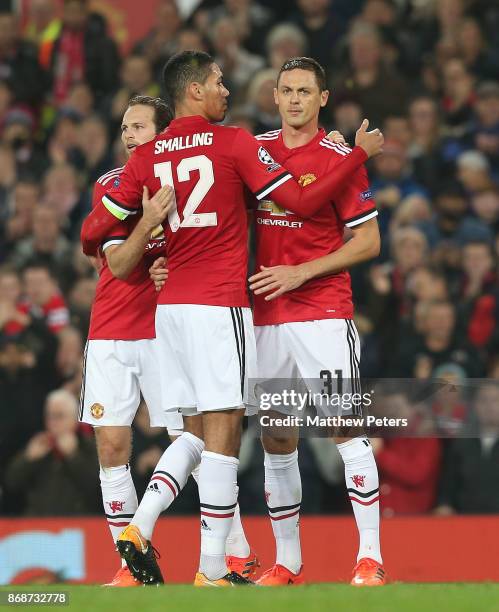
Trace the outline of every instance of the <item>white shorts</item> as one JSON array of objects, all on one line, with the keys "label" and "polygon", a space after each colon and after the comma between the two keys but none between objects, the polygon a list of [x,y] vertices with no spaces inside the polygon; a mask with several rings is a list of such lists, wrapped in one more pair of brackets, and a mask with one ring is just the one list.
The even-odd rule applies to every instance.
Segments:
[{"label": "white shorts", "polygon": [[163,385],[162,394],[166,410],[181,409],[183,415],[193,415],[200,412],[239,408],[249,403],[248,378],[256,378],[256,347],[251,309],[247,308],[214,306],[190,304],[174,304],[157,306],[156,317],[157,350],[161,373],[160,379]]},{"label": "white shorts", "polygon": [[[313,393],[329,395],[333,393],[344,394],[360,393],[360,341],[354,322],[348,319],[325,319],[302,322],[293,322],[274,325],[255,327],[257,346],[259,384],[265,389],[266,381],[270,383],[270,390],[279,392],[279,388],[294,388],[301,392],[308,390]],[[272,408],[279,412],[296,413],[278,407]]]},{"label": "white shorts", "polygon": [[182,416],[178,413],[166,413],[162,404],[159,370],[154,338],[140,340],[88,340],[85,350],[83,378],[80,399],[80,407],[79,420],[95,426],[131,426],[140,403],[141,392],[149,411],[150,423],[151,427],[167,427],[169,431],[183,429]]}]

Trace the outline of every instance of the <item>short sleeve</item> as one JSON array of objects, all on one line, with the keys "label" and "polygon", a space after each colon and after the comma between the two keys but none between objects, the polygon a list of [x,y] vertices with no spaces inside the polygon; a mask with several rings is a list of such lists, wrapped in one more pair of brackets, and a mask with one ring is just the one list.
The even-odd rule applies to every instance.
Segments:
[{"label": "short sleeve", "polygon": [[360,167],[354,174],[351,181],[340,194],[334,200],[334,204],[337,212],[344,225],[348,227],[354,227],[363,223],[377,216],[378,215],[372,193],[369,187],[367,173],[365,167]]},{"label": "short sleeve", "polygon": [[242,129],[238,129],[238,133],[234,139],[232,147],[232,157],[237,171],[242,180],[255,196],[259,200],[265,197],[278,187],[292,178],[291,174],[275,161],[262,144],[246,131]]}]

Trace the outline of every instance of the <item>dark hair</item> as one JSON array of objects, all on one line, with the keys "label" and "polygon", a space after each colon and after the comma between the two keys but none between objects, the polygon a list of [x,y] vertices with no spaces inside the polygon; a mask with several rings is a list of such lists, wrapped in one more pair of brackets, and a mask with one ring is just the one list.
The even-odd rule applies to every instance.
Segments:
[{"label": "dark hair", "polygon": [[154,121],[157,134],[161,133],[169,124],[173,118],[173,114],[171,109],[161,98],[142,95],[136,95],[130,99],[128,106],[129,107],[140,105],[151,107],[154,111]]},{"label": "dark hair", "polygon": [[323,91],[327,89],[326,81],[326,77],[324,69],[315,59],[307,57],[297,57],[287,60],[281,67],[277,79],[277,83],[278,83],[283,72],[289,71],[297,69],[306,70],[314,73],[320,91]]},{"label": "dark hair", "polygon": [[173,55],[166,63],[163,70],[163,79],[167,100],[173,107],[183,98],[188,85],[194,82],[204,83],[210,74],[210,67],[214,61],[210,55],[202,51],[188,50]]}]

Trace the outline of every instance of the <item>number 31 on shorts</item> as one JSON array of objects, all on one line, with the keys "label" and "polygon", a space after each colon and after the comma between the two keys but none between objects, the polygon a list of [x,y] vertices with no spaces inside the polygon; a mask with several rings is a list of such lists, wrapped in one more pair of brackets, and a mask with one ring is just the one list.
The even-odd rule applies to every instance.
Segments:
[{"label": "number 31 on shorts", "polygon": [[[217,225],[217,212],[197,213],[195,212],[214,183],[213,165],[210,159],[204,155],[201,155],[183,159],[176,167],[176,175],[178,182],[188,182],[192,171],[199,171],[199,178],[187,201],[183,211],[183,220],[181,221],[175,200],[174,206],[168,215],[168,221],[173,233],[181,228],[190,227],[211,227]],[[154,176],[160,179],[161,186],[175,186],[171,161],[154,164]]]}]

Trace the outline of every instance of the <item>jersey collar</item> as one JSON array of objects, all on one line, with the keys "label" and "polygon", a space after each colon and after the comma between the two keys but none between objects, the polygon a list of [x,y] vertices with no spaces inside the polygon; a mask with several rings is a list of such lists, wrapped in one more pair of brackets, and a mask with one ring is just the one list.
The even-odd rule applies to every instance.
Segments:
[{"label": "jersey collar", "polygon": [[279,146],[288,157],[309,149],[314,148],[322,139],[326,137],[326,133],[323,128],[319,128],[317,134],[307,143],[298,147],[292,148],[287,148],[284,142],[282,131],[280,133],[278,138]]},{"label": "jersey collar", "polygon": [[199,115],[194,115],[192,116],[187,116],[173,119],[169,124],[169,128],[175,129],[180,128],[191,126],[200,125],[206,126],[207,125],[211,125],[208,120],[203,117]]}]

